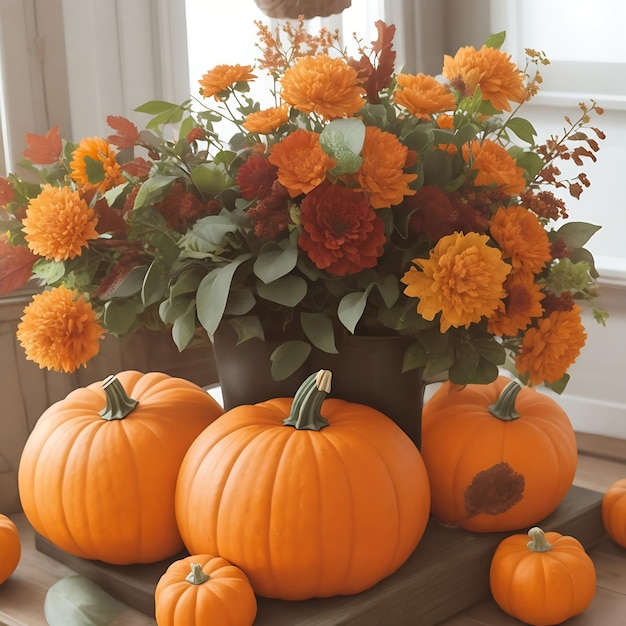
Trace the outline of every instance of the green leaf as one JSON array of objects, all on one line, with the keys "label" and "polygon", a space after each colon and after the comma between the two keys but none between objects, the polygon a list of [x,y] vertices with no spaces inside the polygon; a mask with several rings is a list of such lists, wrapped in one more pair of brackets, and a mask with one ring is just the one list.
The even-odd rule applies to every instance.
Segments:
[{"label": "green leaf", "polygon": [[570,379],[570,375],[566,373],[561,379],[552,383],[544,382],[544,386],[550,389],[559,395],[563,393]]},{"label": "green leaf", "polygon": [[194,224],[192,230],[187,233],[179,240],[178,245],[188,253],[197,253],[201,255],[208,253],[216,252],[223,247],[224,238],[228,234],[237,231],[237,225],[228,217],[220,215],[207,216],[200,219]]},{"label": "green leaf", "polygon": [[135,111],[152,115],[163,113],[180,107],[180,104],[176,104],[164,101],[157,100],[153,100],[144,103],[136,108]]},{"label": "green leaf", "polygon": [[365,125],[359,118],[346,118],[344,119],[335,119],[325,126],[320,135],[320,145],[326,153],[337,161],[337,166],[331,171],[336,175],[347,173],[354,173],[360,169],[362,162],[360,154],[363,146],[365,135]]},{"label": "green leaf", "polygon": [[109,206],[113,206],[118,197],[122,194],[129,184],[127,181],[114,187],[110,189],[103,194]]},{"label": "green leaf", "polygon": [[86,154],[84,158],[85,166],[85,172],[90,183],[96,185],[101,182],[105,179],[105,174],[104,165],[102,161],[94,159]]},{"label": "green leaf", "polygon": [[35,262],[32,271],[35,277],[39,278],[45,281],[48,285],[52,285],[63,278],[65,274],[65,266],[63,262],[49,261],[44,259],[40,259]]},{"label": "green leaf", "polygon": [[559,228],[556,232],[559,238],[563,240],[568,247],[574,249],[583,247],[587,242],[602,226],[599,226],[583,222],[568,222]]},{"label": "green leaf", "polygon": [[260,298],[290,307],[294,307],[301,302],[306,295],[307,291],[307,282],[302,278],[298,276],[285,276],[273,282],[266,284],[259,281],[257,285],[257,292]]},{"label": "green leaf", "polygon": [[527,120],[519,117],[515,117],[508,120],[505,127],[508,128],[522,140],[530,144],[534,144],[534,139],[537,133],[533,125]]},{"label": "green leaf", "polygon": [[428,361],[428,355],[423,346],[419,342],[415,341],[409,345],[404,354],[402,370],[403,372],[420,367],[424,367]]},{"label": "green leaf", "polygon": [[261,322],[257,316],[244,316],[230,319],[229,323],[237,333],[237,345],[249,339],[256,338],[263,340],[265,339],[265,334]]},{"label": "green leaf", "polygon": [[140,293],[142,289],[144,279],[150,266],[145,266],[137,266],[132,269],[110,295],[113,298],[126,298]]},{"label": "green leaf", "polygon": [[230,292],[225,310],[225,314],[230,315],[244,315],[250,311],[256,303],[256,299],[252,291],[248,288]]},{"label": "green leaf", "polygon": [[92,626],[105,626],[111,623],[129,607],[116,599],[92,581],[80,575],[73,575],[61,579],[48,589],[44,602],[44,612],[47,623],[51,626],[63,626],[88,624]]},{"label": "green leaf", "polygon": [[368,296],[375,283],[372,283],[362,292],[349,293],[342,298],[339,304],[337,312],[339,320],[353,334],[355,329],[363,314],[367,301]]},{"label": "green leaf", "polygon": [[217,268],[210,272],[201,282],[198,288],[196,296],[197,315],[200,322],[210,336],[214,334],[222,318],[231,288],[231,284],[235,273],[239,266],[253,256],[249,252],[238,257],[222,268]]},{"label": "green leaf", "polygon": [[166,193],[176,180],[176,177],[170,176],[154,175],[149,178],[142,184],[137,193],[134,204],[133,209],[153,204],[163,198]]},{"label": "green leaf", "polygon": [[485,42],[485,46],[491,48],[500,49],[504,43],[506,38],[506,31],[502,31],[497,33],[490,35]]},{"label": "green leaf", "polygon": [[196,314],[195,301],[190,301],[184,313],[175,319],[172,328],[172,338],[179,351],[182,352],[189,344],[195,335],[196,327]]},{"label": "green leaf", "polygon": [[171,283],[170,290],[170,298],[174,298],[180,295],[195,293],[202,279],[202,275],[192,269],[183,272]]},{"label": "green leaf", "polygon": [[253,268],[254,274],[266,284],[270,283],[286,275],[293,270],[296,266],[298,258],[298,248],[288,238],[280,242],[277,247],[272,247],[260,253],[255,262]]},{"label": "green leaf", "polygon": [[338,351],[336,347],[333,324],[327,316],[319,313],[309,313],[303,312],[300,317],[302,327],[307,337],[313,345],[324,352],[336,354]]},{"label": "green leaf", "polygon": [[144,306],[147,307],[159,301],[164,295],[167,283],[167,270],[160,261],[155,260],[149,266],[144,278],[141,290],[141,296]]},{"label": "green leaf", "polygon": [[517,165],[525,170],[527,180],[533,180],[543,168],[545,164],[543,159],[539,155],[534,152],[527,152],[515,150],[511,150],[509,151],[515,160]]},{"label": "green leaf", "polygon": [[104,304],[103,320],[105,325],[109,331],[116,335],[123,335],[129,332],[136,322],[138,315],[143,312],[143,307],[140,303],[133,300],[126,301],[110,300]]},{"label": "green leaf", "polygon": [[171,298],[162,302],[159,306],[159,315],[162,321],[166,324],[173,324],[175,320],[184,314],[188,307],[190,302],[192,299],[186,296],[178,296],[180,297]]},{"label": "green leaf", "polygon": [[272,353],[270,357],[271,361],[271,373],[274,380],[283,380],[287,378],[297,371],[304,363],[308,357],[311,351],[311,346],[306,342],[298,340],[292,340],[284,343],[277,347]]},{"label": "green leaf", "polygon": [[191,180],[204,197],[214,197],[233,184],[233,180],[223,165],[210,162],[203,164],[194,168],[191,173]]}]

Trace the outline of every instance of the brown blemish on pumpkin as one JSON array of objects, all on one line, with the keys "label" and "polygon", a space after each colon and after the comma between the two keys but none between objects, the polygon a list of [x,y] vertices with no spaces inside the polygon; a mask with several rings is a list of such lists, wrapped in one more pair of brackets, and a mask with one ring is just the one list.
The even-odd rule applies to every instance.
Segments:
[{"label": "brown blemish on pumpkin", "polygon": [[464,492],[465,506],[470,516],[475,516],[480,514],[495,515],[506,512],[522,500],[525,486],[524,476],[518,473],[506,462],[502,462],[476,474],[471,483]]}]

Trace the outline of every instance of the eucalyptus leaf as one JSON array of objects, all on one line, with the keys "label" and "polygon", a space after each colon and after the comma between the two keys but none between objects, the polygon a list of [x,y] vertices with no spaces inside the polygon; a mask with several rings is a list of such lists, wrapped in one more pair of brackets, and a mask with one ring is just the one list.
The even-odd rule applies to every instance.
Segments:
[{"label": "eucalyptus leaf", "polygon": [[159,301],[164,295],[167,283],[167,270],[159,260],[155,260],[150,265],[145,275],[141,289],[141,296],[144,306],[147,307]]},{"label": "eucalyptus leaf", "polygon": [[133,300],[124,301],[110,300],[105,303],[103,317],[104,323],[110,332],[116,335],[125,335],[136,324],[138,315],[143,312],[143,307],[140,303]]},{"label": "eucalyptus leaf", "polygon": [[267,284],[260,281],[257,284],[257,291],[260,298],[289,307],[294,307],[301,302],[306,295],[308,287],[306,281],[302,278],[298,276],[285,276]]},{"label": "eucalyptus leaf", "polygon": [[188,296],[180,296],[176,297],[172,297],[162,302],[159,306],[159,315],[162,321],[166,324],[173,324],[180,316],[184,315],[192,299]]},{"label": "eucalyptus leaf", "polygon": [[113,291],[110,295],[111,298],[126,298],[140,293],[142,289],[144,279],[150,267],[146,265],[144,266],[136,266],[128,273],[122,281]]},{"label": "eucalyptus leaf", "polygon": [[252,309],[256,303],[256,299],[251,289],[242,289],[240,290],[232,291],[229,295],[225,310],[225,314],[230,315],[244,315]]},{"label": "eucalyptus leaf", "polygon": [[319,313],[309,313],[303,312],[300,317],[302,327],[307,337],[313,345],[324,352],[336,354],[338,351],[336,347],[333,324],[327,316]]},{"label": "eucalyptus leaf", "polygon": [[274,380],[284,380],[293,374],[303,365],[310,354],[311,350],[311,346],[306,342],[298,340],[293,340],[283,343],[274,350],[270,356],[271,362],[271,375]]},{"label": "eucalyptus leaf", "polygon": [[224,313],[234,275],[239,266],[253,256],[249,252],[238,257],[224,267],[215,269],[208,274],[201,282],[198,288],[196,296],[197,315],[200,322],[211,338],[218,327]]},{"label": "eucalyptus leaf", "polygon": [[261,252],[255,261],[253,268],[254,274],[264,283],[268,284],[286,275],[293,270],[296,266],[298,258],[298,250],[296,246],[291,243],[289,239],[281,241],[278,246],[270,248]]},{"label": "eucalyptus leaf", "polygon": [[237,345],[252,338],[265,339],[265,334],[261,322],[257,316],[243,316],[229,320],[229,323],[235,331],[237,335]]},{"label": "eucalyptus leaf", "polygon": [[202,275],[192,269],[183,272],[172,281],[170,288],[169,294],[171,298],[190,293],[195,293],[202,279]]},{"label": "eucalyptus leaf", "polygon": [[195,301],[190,301],[184,313],[175,319],[172,328],[172,338],[179,351],[182,352],[189,344],[195,335],[196,327],[196,314]]},{"label": "eucalyptus leaf", "polygon": [[353,334],[355,329],[363,314],[367,301],[368,296],[375,283],[371,283],[364,292],[358,292],[350,293],[343,297],[340,302],[337,311],[340,322]]}]

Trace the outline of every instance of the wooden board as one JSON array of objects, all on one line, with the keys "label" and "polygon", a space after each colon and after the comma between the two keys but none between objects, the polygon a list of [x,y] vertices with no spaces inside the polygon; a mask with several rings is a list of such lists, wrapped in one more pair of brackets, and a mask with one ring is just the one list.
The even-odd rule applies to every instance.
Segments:
[{"label": "wooden board", "polygon": [[[259,598],[256,626],[399,626],[408,625],[433,626],[489,595],[488,573],[492,554],[498,544],[508,533],[472,533],[458,529],[447,528],[431,521],[421,542],[406,563],[391,576],[364,592],[355,595],[291,602]],[[90,578],[120,600],[149,615],[154,616],[153,592],[158,579],[172,560],[150,565],[114,566],[78,558],[64,552],[36,534],[35,542],[37,549]],[[597,544],[605,535],[601,519],[601,493],[573,486],[557,510],[540,524],[545,531],[551,530],[576,537],[588,549]]]}]

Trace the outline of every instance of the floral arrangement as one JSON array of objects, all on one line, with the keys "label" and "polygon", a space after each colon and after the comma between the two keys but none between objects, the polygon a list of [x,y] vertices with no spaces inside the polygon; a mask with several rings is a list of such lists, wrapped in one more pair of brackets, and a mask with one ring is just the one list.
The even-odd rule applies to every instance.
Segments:
[{"label": "floral arrangement", "polygon": [[[0,181],[2,220],[0,287],[5,294],[34,278],[49,288],[34,296],[19,325],[18,336],[28,357],[44,367],[72,371],[94,356],[105,331],[122,337],[142,327],[170,329],[180,351],[229,323],[242,341],[255,337],[278,342],[271,365],[274,378],[285,378],[304,362],[312,348],[335,353],[343,333],[407,336],[404,368],[424,367],[427,380],[446,377],[457,384],[493,381],[500,366],[512,367],[527,384],[545,384],[560,392],[586,339],[580,305],[590,304],[601,323],[606,314],[594,307],[596,268],[585,243],[599,227],[567,220],[566,203],[554,192],[561,187],[577,198],[590,181],[583,172],[566,179],[558,163],[581,165],[595,159],[603,132],[591,126],[591,115],[603,113],[597,103],[581,104],[578,119],[567,118],[563,132],[537,144],[535,128],[518,111],[538,92],[545,55],[528,49],[526,67],[520,68],[500,49],[505,34],[494,35],[479,50],[469,45],[443,59],[442,77],[394,73],[393,27],[378,21],[378,39],[367,46],[355,37],[357,53],[353,58],[339,44],[338,34],[322,29],[318,35],[307,34],[302,20],[271,30],[260,21],[257,65],[218,65],[200,79],[200,96],[180,104],[152,101],[137,109],[151,116],[142,132],[126,118],[109,116],[110,136],[83,138],[77,145],[61,138],[57,127],[42,135],[28,135],[24,179],[13,174]],[[259,70],[271,76],[270,102],[263,106],[249,95]]]}]

